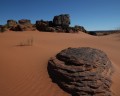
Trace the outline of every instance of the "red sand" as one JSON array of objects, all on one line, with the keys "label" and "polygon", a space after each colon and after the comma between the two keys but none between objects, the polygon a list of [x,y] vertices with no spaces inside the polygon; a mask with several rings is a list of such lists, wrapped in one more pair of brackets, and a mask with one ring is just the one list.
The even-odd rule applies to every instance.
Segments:
[{"label": "red sand", "polygon": [[[91,47],[100,49],[104,51],[108,56],[113,63],[113,64],[115,71],[112,78],[113,82],[111,90],[112,90],[113,96],[120,96],[120,34],[116,34],[105,36],[99,37],[91,36],[87,34],[81,32],[77,34],[65,33],[55,33],[39,32],[35,31],[31,32],[32,31],[20,32],[13,32],[9,31],[4,33],[0,33],[0,96],[69,96],[69,94],[65,92],[61,89],[54,83],[53,84],[47,72],[47,62],[50,58],[63,49],[70,47]],[[33,38],[33,46],[16,46],[18,45],[22,42],[27,42],[27,40]]]}]

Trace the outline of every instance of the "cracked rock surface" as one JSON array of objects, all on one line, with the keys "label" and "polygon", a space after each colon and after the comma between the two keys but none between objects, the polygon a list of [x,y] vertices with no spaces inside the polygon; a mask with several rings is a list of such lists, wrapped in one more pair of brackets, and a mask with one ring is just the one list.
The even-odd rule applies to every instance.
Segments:
[{"label": "cracked rock surface", "polygon": [[63,90],[69,93],[73,96],[111,96],[111,93],[110,88],[112,83],[111,79],[112,69],[112,65],[109,59],[105,53],[103,51],[96,49],[88,47],[83,47],[79,48],[70,48],[63,50],[54,57],[51,58],[48,62],[48,72],[53,82],[57,83]]}]

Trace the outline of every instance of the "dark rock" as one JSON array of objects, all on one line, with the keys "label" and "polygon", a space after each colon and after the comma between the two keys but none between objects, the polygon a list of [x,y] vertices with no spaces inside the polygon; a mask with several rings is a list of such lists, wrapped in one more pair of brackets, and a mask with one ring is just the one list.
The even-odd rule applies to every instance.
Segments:
[{"label": "dark rock", "polygon": [[37,29],[35,27],[32,23],[31,25],[31,21],[27,19],[22,19],[18,21],[20,23],[16,25],[11,27],[10,30],[15,31],[33,31]]},{"label": "dark rock", "polygon": [[95,32],[89,32],[90,35],[92,35],[96,36],[98,34]]},{"label": "dark rock", "polygon": [[6,26],[1,25],[0,28],[0,32],[2,33],[8,30]]},{"label": "dark rock", "polygon": [[65,30],[60,26],[55,26],[56,33],[57,32],[65,32]]},{"label": "dark rock", "polygon": [[36,30],[35,26],[31,24],[32,25],[26,25],[18,24],[18,25],[11,27],[10,30],[15,31],[32,31]]},{"label": "dark rock", "polygon": [[41,20],[37,20],[39,21],[36,21],[36,26],[37,30],[42,31],[46,31],[47,27],[49,27],[49,22]]},{"label": "dark rock", "polygon": [[75,27],[74,27],[76,31],[78,31],[87,32],[83,26],[75,25]]},{"label": "dark rock", "polygon": [[69,14],[62,14],[58,16],[54,16],[53,23],[55,26],[69,26],[70,24],[70,19]]},{"label": "dark rock", "polygon": [[27,19],[22,19],[18,21],[19,23],[20,24],[25,25],[29,25],[30,24],[31,26],[31,21]]},{"label": "dark rock", "polygon": [[62,89],[71,94],[73,95],[71,96],[111,96],[111,94],[110,87],[112,83],[111,79],[111,75],[113,71],[112,66],[112,65],[106,54],[102,51],[97,49],[87,47],[83,47],[81,48],[70,48],[63,50],[54,57],[52,58],[48,61],[48,72],[53,81],[54,82],[58,84]]},{"label": "dark rock", "polygon": [[37,30],[41,31],[54,32],[55,32],[55,28],[51,26],[53,26],[53,25],[52,21],[47,21],[39,20],[37,21],[36,22],[36,26]]},{"label": "dark rock", "polygon": [[7,20],[7,25],[9,28],[13,27],[17,25],[17,22],[14,20]]},{"label": "dark rock", "polygon": [[25,25],[19,24],[18,27],[19,31],[33,31],[37,29],[32,25]]},{"label": "dark rock", "polygon": [[55,28],[51,27],[47,27],[46,30],[48,32],[55,32],[56,31]]},{"label": "dark rock", "polygon": [[1,24],[0,27],[0,31],[2,27],[2,26]]},{"label": "dark rock", "polygon": [[73,27],[67,27],[66,29],[66,33],[77,33],[80,32]]}]

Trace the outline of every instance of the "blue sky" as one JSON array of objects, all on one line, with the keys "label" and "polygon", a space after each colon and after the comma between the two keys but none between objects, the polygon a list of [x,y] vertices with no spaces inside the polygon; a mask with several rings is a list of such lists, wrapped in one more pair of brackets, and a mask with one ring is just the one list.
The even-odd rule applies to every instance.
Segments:
[{"label": "blue sky", "polygon": [[71,26],[77,25],[81,25],[85,27],[85,29],[90,30],[107,30],[120,28],[120,0],[0,0],[0,24],[6,24],[7,20],[10,19],[18,20],[23,19],[30,19],[32,23],[35,23],[37,19],[38,20],[42,19],[45,20],[52,20],[55,15],[64,14],[70,14],[71,22]]}]

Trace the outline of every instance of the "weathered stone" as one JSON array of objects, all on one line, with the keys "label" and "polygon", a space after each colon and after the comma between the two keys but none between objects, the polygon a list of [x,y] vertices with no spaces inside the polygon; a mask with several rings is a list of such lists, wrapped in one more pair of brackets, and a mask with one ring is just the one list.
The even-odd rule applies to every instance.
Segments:
[{"label": "weathered stone", "polygon": [[6,26],[1,25],[0,27],[0,31],[1,33],[7,31],[8,30]]},{"label": "weathered stone", "polygon": [[106,54],[102,51],[97,49],[87,47],[84,47],[80,48],[70,48],[63,50],[54,57],[49,60],[48,63],[48,70],[49,74],[53,81],[54,82],[58,84],[62,89],[68,92],[74,96],[111,96],[111,94],[110,87],[112,83],[111,79],[111,75],[113,71],[112,69],[112,65],[109,59]]},{"label": "weathered stone", "polygon": [[62,14],[58,16],[54,16],[53,23],[55,26],[69,26],[70,24],[70,19],[69,14]]},{"label": "weathered stone", "polygon": [[18,27],[19,30],[22,31],[33,31],[37,29],[31,24],[32,25],[25,25],[19,24]]},{"label": "weathered stone", "polygon": [[52,21],[47,21],[40,20],[36,21],[36,28],[40,31],[55,32],[55,28],[51,26],[53,26],[53,25]]},{"label": "weathered stone", "polygon": [[51,27],[47,27],[46,30],[48,32],[55,32],[56,31],[55,28]]},{"label": "weathered stone", "polygon": [[83,26],[75,25],[74,27],[76,31],[78,31],[87,32]]},{"label": "weathered stone", "polygon": [[37,30],[42,31],[46,31],[47,27],[49,27],[49,22],[41,20],[37,20],[39,21],[36,21],[36,26]]},{"label": "weathered stone", "polygon": [[17,25],[17,22],[14,20],[7,20],[7,26],[10,28]]},{"label": "weathered stone", "polygon": [[37,23],[33,25],[32,23],[31,25],[31,21],[27,19],[24,19],[18,20],[18,24],[15,20],[7,20],[7,24],[5,25],[4,25],[7,30],[18,31],[32,31],[37,29],[37,30],[45,32],[55,32],[70,33],[79,33],[77,32],[81,31],[85,32],[87,30],[83,29],[85,28],[81,26],[69,27],[70,23],[70,18],[69,14],[60,14],[62,15],[54,16],[53,21],[49,21],[39,20],[35,22]]},{"label": "weathered stone", "polygon": [[10,31],[11,30],[16,31],[33,31],[37,29],[35,27],[32,23],[31,25],[31,21],[27,19],[22,19],[18,21],[20,23],[15,26],[11,27]]},{"label": "weathered stone", "polygon": [[19,24],[23,25],[27,25],[31,24],[31,21],[27,19],[22,19],[18,21],[19,23]]}]

